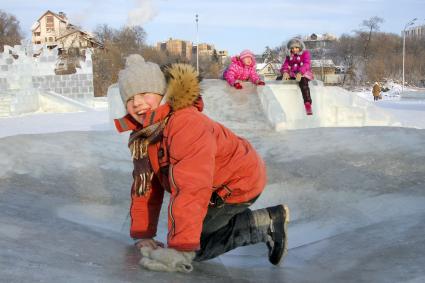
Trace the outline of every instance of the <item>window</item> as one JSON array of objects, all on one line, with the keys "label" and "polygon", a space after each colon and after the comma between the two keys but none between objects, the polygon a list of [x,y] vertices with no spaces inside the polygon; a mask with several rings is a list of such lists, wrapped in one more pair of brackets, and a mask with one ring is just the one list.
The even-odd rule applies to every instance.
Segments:
[{"label": "window", "polygon": [[54,31],[54,17],[50,15],[46,16],[46,29],[49,33],[49,31]]},{"label": "window", "polygon": [[53,37],[49,37],[48,40],[49,42],[53,42]]},{"label": "window", "polygon": [[40,36],[42,34],[39,32],[34,32],[34,36]]}]

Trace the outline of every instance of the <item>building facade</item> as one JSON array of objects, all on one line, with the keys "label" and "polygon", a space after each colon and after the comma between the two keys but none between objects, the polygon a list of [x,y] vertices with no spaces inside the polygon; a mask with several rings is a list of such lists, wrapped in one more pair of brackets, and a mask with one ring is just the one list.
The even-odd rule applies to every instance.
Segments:
[{"label": "building facade", "polygon": [[68,25],[68,20],[66,16],[63,12],[59,12],[59,14],[57,14],[48,10],[34,23],[31,29],[32,31],[32,44],[44,44],[50,47],[56,46],[56,38],[60,36],[65,33]]},{"label": "building facade", "polygon": [[316,59],[323,59],[326,54],[333,48],[337,40],[337,37],[330,34],[328,34],[318,35],[314,33],[309,36],[305,37],[303,40],[305,44],[307,49],[310,50],[312,57]]},{"label": "building facade", "polygon": [[425,38],[425,25],[420,25],[422,26],[417,26],[411,27],[406,30],[406,34],[405,34],[407,38]]},{"label": "building facade", "polygon": [[264,79],[262,80],[275,80],[278,75],[280,75],[280,70],[281,64],[279,63],[258,63],[256,66],[256,70],[259,75]]},{"label": "building facade", "polygon": [[199,57],[208,57],[217,56],[217,58],[221,63],[225,62],[228,56],[228,52],[225,50],[216,50],[213,44],[203,43],[199,43],[198,45],[194,45],[192,42],[183,40],[175,39],[170,38],[170,39],[164,42],[157,42],[156,49],[164,52],[168,52],[168,53],[186,58],[189,61],[196,60],[197,52],[197,48],[199,48],[198,53]]},{"label": "building facade", "polygon": [[[199,56],[213,56],[215,50],[214,45],[205,43],[200,43],[196,46],[199,48]],[[196,48],[195,46],[194,52],[196,55]]]},{"label": "building facade", "polygon": [[48,10],[32,25],[32,44],[43,44],[50,48],[58,47],[59,50],[66,51],[70,48],[77,48],[82,49],[96,47],[102,47],[102,44],[95,39],[93,35],[81,30],[77,27],[71,24],[66,16],[64,12],[55,13],[49,10]]},{"label": "building facade", "polygon": [[228,52],[227,50],[220,50],[216,53],[218,54],[219,60],[221,64],[225,64],[229,57]]},{"label": "building facade", "polygon": [[164,42],[158,42],[157,45],[157,50],[162,50],[160,51],[168,52],[171,54],[181,56],[185,58],[189,61],[192,59],[192,42],[183,40],[175,39],[170,38],[168,41]]}]

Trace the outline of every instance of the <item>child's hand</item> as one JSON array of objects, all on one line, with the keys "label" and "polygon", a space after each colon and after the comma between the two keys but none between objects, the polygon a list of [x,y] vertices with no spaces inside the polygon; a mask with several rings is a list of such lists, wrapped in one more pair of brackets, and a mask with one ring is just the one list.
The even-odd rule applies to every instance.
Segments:
[{"label": "child's hand", "polygon": [[257,86],[258,85],[264,86],[265,84],[265,82],[260,80],[257,82]]},{"label": "child's hand", "polygon": [[139,264],[145,268],[150,270],[159,271],[175,272],[190,273],[193,269],[192,262],[195,256],[195,251],[180,251],[170,248],[166,248],[150,249],[145,247],[140,249],[142,257]]},{"label": "child's hand", "polygon": [[283,73],[283,79],[285,80],[289,80],[290,78],[290,77],[288,73]]},{"label": "child's hand", "polygon": [[135,246],[139,249],[143,247],[147,247],[153,249],[157,249],[158,247],[162,247],[162,249],[165,245],[161,242],[157,241],[153,239],[149,238],[150,239],[142,239],[138,240],[135,244]]},{"label": "child's hand", "polygon": [[301,73],[297,73],[296,76],[296,81],[299,82],[301,81],[302,75]]},{"label": "child's hand", "polygon": [[241,84],[238,82],[237,81],[234,85],[235,88],[238,89],[242,89],[243,88]]}]

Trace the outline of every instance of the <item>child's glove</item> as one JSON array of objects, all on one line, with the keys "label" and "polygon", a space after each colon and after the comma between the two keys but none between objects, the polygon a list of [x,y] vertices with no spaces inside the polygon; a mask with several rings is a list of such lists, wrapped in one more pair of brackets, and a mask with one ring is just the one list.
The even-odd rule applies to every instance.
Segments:
[{"label": "child's glove", "polygon": [[238,82],[237,81],[234,85],[235,88],[238,89],[242,89],[243,88],[241,84]]},{"label": "child's glove", "polygon": [[142,257],[139,263],[142,266],[147,269],[157,271],[177,272],[189,273],[193,270],[192,261],[195,256],[195,252],[188,252],[178,251],[174,249],[170,248],[161,248],[153,249],[149,247],[143,247],[140,249]]},{"label": "child's glove", "polygon": [[301,73],[297,73],[296,76],[296,81],[299,82],[301,81],[302,75]]},{"label": "child's glove", "polygon": [[265,82],[260,80],[257,82],[257,86],[258,85],[264,86],[265,84]]},{"label": "child's glove", "polygon": [[289,74],[285,72],[284,74],[283,72],[283,79],[285,80],[289,80],[290,78]]}]

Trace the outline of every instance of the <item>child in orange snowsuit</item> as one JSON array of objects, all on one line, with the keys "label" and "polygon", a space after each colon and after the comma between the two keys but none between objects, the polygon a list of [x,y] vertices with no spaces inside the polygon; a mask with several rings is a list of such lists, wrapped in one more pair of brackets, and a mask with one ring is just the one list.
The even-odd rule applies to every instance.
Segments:
[{"label": "child in orange snowsuit", "polygon": [[[212,120],[202,113],[203,105],[197,73],[191,65],[175,64],[165,70],[168,82],[158,65],[146,61],[139,55],[130,55],[127,59],[126,68],[119,73],[119,83],[120,93],[129,115],[114,121],[119,132],[131,130],[129,145],[134,165],[130,212],[131,220],[130,235],[137,241],[136,246],[141,249],[142,255],[141,265],[148,269],[159,270],[188,272],[192,270],[191,260],[201,261],[212,258],[240,246],[264,242],[268,244],[270,262],[277,265],[286,251],[286,225],[289,217],[287,207],[281,205],[252,211],[248,208],[258,197],[266,185],[266,169],[263,160],[248,141],[238,136],[222,125]],[[164,192],[170,193],[170,200],[168,208],[168,226],[167,247],[155,239]]]}]

